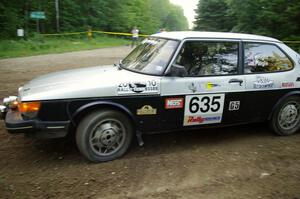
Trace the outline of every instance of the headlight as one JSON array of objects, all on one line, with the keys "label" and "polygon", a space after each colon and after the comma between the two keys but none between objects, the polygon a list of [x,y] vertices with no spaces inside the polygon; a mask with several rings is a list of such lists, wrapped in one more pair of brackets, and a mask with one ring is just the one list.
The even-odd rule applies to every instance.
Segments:
[{"label": "headlight", "polygon": [[5,105],[8,109],[8,107],[12,109],[14,109],[18,107],[18,103],[17,98],[16,96],[9,96],[8,98],[4,98],[3,101],[4,107]]}]

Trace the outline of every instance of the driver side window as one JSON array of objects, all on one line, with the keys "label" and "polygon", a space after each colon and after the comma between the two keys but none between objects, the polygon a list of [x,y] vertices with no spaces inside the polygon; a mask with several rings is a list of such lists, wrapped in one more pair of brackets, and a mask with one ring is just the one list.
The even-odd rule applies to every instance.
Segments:
[{"label": "driver side window", "polygon": [[193,77],[202,76],[238,74],[238,42],[206,41],[186,41],[183,45],[177,57],[176,56],[175,64],[179,65],[184,66],[187,76]]}]

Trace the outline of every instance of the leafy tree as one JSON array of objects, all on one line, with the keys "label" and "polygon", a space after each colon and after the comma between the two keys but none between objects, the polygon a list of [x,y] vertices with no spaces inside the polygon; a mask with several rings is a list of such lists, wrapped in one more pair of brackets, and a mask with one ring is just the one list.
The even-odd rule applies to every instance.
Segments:
[{"label": "leafy tree", "polygon": [[[150,34],[154,33],[161,28],[166,28],[170,30],[180,30],[187,29],[187,21],[183,14],[182,9],[177,6],[170,4],[169,0],[87,0],[83,1],[79,0],[59,0],[60,16],[60,30],[64,32],[87,30],[87,26],[97,30],[130,32],[133,26],[138,26],[141,33]],[[2,0],[0,3],[0,23],[1,27],[0,32],[0,37],[15,37],[17,27],[23,27],[30,33],[36,32],[36,20],[29,18],[30,12],[35,11],[44,11],[47,19],[39,20],[39,28],[42,33],[52,33],[56,32],[56,21],[55,0]]]},{"label": "leafy tree", "polygon": [[195,29],[198,30],[228,31],[237,32],[251,33],[265,35],[275,37],[280,39],[289,38],[299,38],[300,30],[300,25],[299,21],[300,17],[300,0],[199,0],[198,6],[196,10],[197,15],[195,25]]},{"label": "leafy tree", "polygon": [[10,2],[12,1],[6,0],[2,0],[0,3],[0,19],[1,33],[3,34],[0,34],[2,37],[6,37],[10,35],[16,35],[16,29],[19,27],[23,27],[23,19],[19,19],[19,15],[22,14],[23,9],[22,5],[21,5],[16,1]]},{"label": "leafy tree", "polygon": [[183,9],[180,7],[173,5],[170,8],[170,10],[164,21],[163,26],[167,28],[169,30],[175,31],[187,29],[188,28],[188,24],[183,14]]},{"label": "leafy tree", "polygon": [[229,11],[228,5],[226,1],[224,0],[199,0],[196,11],[197,16],[194,18],[196,19],[195,24],[195,30],[216,31],[230,31],[233,25],[233,18]]}]

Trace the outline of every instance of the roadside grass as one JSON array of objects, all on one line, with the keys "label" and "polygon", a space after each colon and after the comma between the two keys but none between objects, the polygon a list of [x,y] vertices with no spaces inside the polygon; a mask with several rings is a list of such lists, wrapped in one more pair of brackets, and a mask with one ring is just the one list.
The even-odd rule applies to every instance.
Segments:
[{"label": "roadside grass", "polygon": [[91,39],[85,37],[75,36],[64,37],[60,36],[52,37],[38,36],[33,37],[27,40],[0,40],[0,59],[7,58],[28,56],[46,54],[59,53],[75,51],[95,49],[99,48],[119,46],[126,45],[130,45],[130,40],[124,38],[104,36],[97,36]]}]

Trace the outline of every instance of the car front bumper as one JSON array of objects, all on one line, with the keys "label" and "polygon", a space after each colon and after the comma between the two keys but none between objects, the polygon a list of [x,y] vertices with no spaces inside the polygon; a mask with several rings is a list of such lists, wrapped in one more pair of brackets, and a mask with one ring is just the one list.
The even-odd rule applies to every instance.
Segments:
[{"label": "car front bumper", "polygon": [[5,118],[7,111],[7,110],[6,106],[0,105],[0,120]]},{"label": "car front bumper", "polygon": [[18,110],[13,110],[1,105],[0,108],[0,118],[4,120],[5,122],[5,126],[8,132],[11,133],[24,133],[29,136],[42,139],[53,138],[65,137],[68,133],[69,121],[40,121],[36,119],[30,120],[24,120],[21,114]]}]

